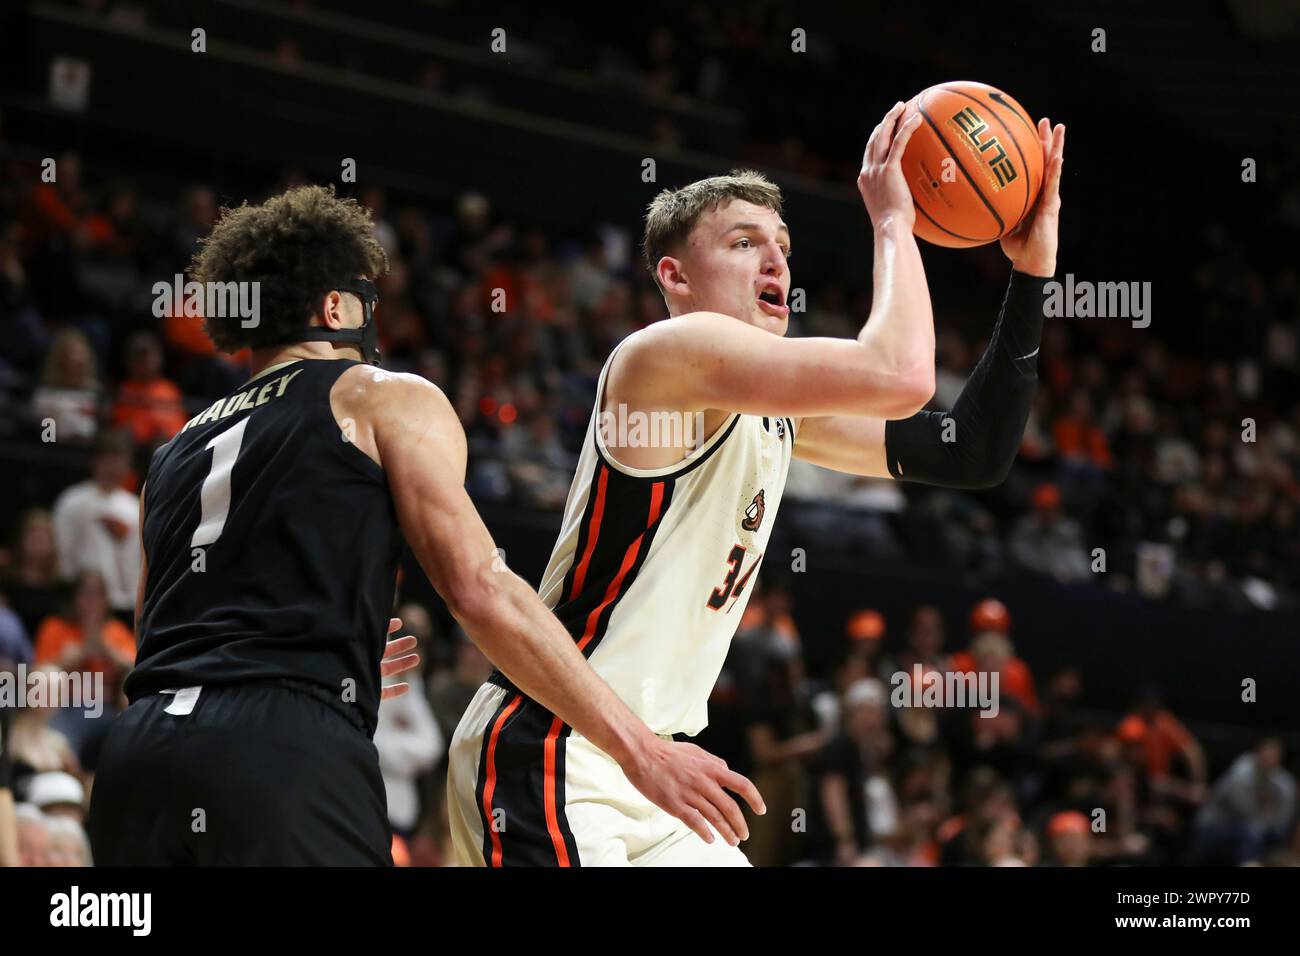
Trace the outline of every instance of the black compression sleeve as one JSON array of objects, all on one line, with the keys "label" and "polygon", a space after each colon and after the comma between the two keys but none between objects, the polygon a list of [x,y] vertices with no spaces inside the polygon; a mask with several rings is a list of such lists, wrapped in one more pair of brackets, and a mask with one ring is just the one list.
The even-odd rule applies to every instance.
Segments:
[{"label": "black compression sleeve", "polygon": [[1022,439],[1037,382],[1037,361],[1044,318],[1044,288],[1049,279],[1013,272],[990,342],[950,412],[923,411],[907,419],[887,421],[884,434],[888,467],[894,478],[954,488],[987,488],[1002,482],[1010,469]]}]

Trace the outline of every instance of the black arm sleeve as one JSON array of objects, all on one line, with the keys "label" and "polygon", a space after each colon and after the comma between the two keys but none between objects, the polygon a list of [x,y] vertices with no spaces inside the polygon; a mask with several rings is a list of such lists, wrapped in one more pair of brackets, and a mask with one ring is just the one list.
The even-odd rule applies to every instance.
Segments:
[{"label": "black arm sleeve", "polygon": [[922,411],[910,418],[886,422],[885,445],[889,470],[894,478],[953,488],[987,488],[1001,483],[1009,472],[1022,439],[1037,383],[1037,361],[1044,319],[1044,287],[1049,280],[1013,271],[1001,310],[989,344],[950,412]]}]

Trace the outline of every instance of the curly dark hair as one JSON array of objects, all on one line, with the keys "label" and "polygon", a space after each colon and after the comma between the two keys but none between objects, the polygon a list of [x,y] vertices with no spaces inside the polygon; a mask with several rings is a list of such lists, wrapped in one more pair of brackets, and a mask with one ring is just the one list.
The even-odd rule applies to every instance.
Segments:
[{"label": "curly dark hair", "polygon": [[200,283],[259,282],[259,323],[244,329],[240,315],[204,317],[204,329],[218,348],[231,353],[246,347],[261,348],[289,341],[296,330],[307,327],[321,297],[339,283],[363,276],[373,279],[387,271],[387,256],[375,237],[370,212],[353,199],[337,198],[333,187],[298,186],[253,207],[245,203],[236,208],[222,208],[220,218],[207,238],[202,240],[189,267],[194,280]]}]

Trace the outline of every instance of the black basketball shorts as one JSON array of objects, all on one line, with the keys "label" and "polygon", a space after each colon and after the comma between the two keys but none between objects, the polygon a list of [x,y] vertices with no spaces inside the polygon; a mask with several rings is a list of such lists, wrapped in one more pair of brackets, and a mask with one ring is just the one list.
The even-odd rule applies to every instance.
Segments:
[{"label": "black basketball shorts", "polygon": [[96,866],[255,865],[391,865],[391,834],[377,752],[366,732],[329,705],[302,690],[267,684],[202,687],[189,713],[177,713],[176,695],[161,693],[139,699],[116,719],[106,739],[95,780],[87,825]]}]

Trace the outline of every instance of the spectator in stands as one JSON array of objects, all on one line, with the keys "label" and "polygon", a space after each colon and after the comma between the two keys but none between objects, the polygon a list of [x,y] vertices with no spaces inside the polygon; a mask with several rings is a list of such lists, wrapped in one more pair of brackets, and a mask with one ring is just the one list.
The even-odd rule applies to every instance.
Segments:
[{"label": "spectator in stands", "polygon": [[[746,735],[754,772],[751,778],[764,797],[768,812],[762,816],[746,813],[751,835],[743,848],[755,866],[788,865],[801,855],[801,848],[790,825],[795,809],[809,807],[804,764],[820,752],[828,740],[828,733],[820,728],[803,679],[803,667],[797,638],[768,645],[770,652],[761,658],[759,684],[745,694],[747,717]],[[785,613],[771,602],[768,609],[778,623]]]},{"label": "spectator in stands", "polygon": [[71,819],[79,825],[84,824],[85,810],[85,790],[80,780],[72,774],[64,771],[49,771],[35,774],[26,786],[27,802],[37,807],[48,817]]},{"label": "spectator in stands", "polygon": [[123,267],[135,266],[136,256],[143,250],[146,228],[139,218],[138,207],[138,195],[134,186],[123,180],[110,185],[102,209],[92,212],[86,219],[85,226],[88,248],[99,255],[120,260]]},{"label": "spectator in stands", "polygon": [[12,549],[3,576],[3,591],[22,625],[23,631],[30,637],[42,621],[59,610],[64,592],[59,577],[59,555],[55,549],[55,524],[45,509],[28,509],[19,516]]},{"label": "spectator in stands", "polygon": [[215,192],[208,185],[194,185],[184,193],[171,230],[171,242],[165,257],[179,265],[187,262],[194,253],[197,242],[209,234],[219,215]]},{"label": "spectator in stands", "polygon": [[88,244],[89,236],[85,229],[85,221],[89,213],[89,202],[82,188],[80,158],[76,153],[68,152],[58,157],[52,167],[54,175],[53,181],[42,180],[34,184],[28,194],[22,213],[27,257],[37,257],[55,247],[75,246],[83,247]]},{"label": "spectator in stands", "polygon": [[[79,762],[68,738],[50,726],[50,720],[58,711],[47,702],[45,706],[27,706],[15,709],[9,736],[9,750],[12,758],[15,792],[24,793],[27,782],[33,775],[45,772],[62,771],[75,774],[80,773]],[[54,682],[61,673],[59,668],[49,665],[38,668],[45,673],[47,682]]]},{"label": "spectator in stands", "polygon": [[17,805],[15,812],[18,831],[19,865],[23,867],[43,867],[52,865],[50,859],[50,837],[47,818],[37,807],[25,803]]},{"label": "spectator in stands", "polygon": [[91,850],[88,838],[82,825],[74,818],[67,816],[46,816],[46,828],[49,839],[49,845],[46,865],[54,867],[74,867],[83,868],[92,866]]},{"label": "spectator in stands", "polygon": [[881,657],[887,633],[885,617],[876,609],[864,608],[852,613],[845,623],[845,646],[843,659],[836,673],[835,686],[838,692],[844,693],[857,682],[870,677],[878,677],[887,684],[896,668],[889,667],[889,661]]},{"label": "spectator in stands", "polygon": [[492,664],[466,635],[457,628],[454,666],[435,675],[429,685],[429,697],[432,710],[444,738],[450,740],[466,708],[481,685],[492,674]]},{"label": "spectator in stands", "polygon": [[913,611],[909,624],[906,644],[893,659],[886,659],[881,666],[880,672],[911,671],[914,665],[920,664],[925,668],[945,672],[951,669],[950,657],[943,651],[945,639],[943,615],[932,605],[920,605]]},{"label": "spectator in stands", "polygon": [[30,664],[33,656],[33,648],[20,618],[8,605],[5,596],[0,592],[0,671],[19,663]]},{"label": "spectator in stands", "polygon": [[1011,620],[1009,612],[1001,602],[992,597],[979,602],[973,607],[970,618],[972,640],[970,650],[954,653],[951,660],[952,670],[958,673],[997,673],[999,677],[999,694],[1001,699],[1015,701],[1024,713],[1031,717],[1037,717],[1040,711],[1034,679],[1028,665],[1016,656],[1009,635]]},{"label": "spectator in stands", "polygon": [[[36,299],[20,254],[22,229],[18,222],[8,219],[0,207],[0,322],[6,329],[6,334],[0,342],[0,370],[7,365],[24,375],[40,365],[40,358],[48,346],[48,334],[43,324]],[[7,398],[0,398],[0,402],[7,402]]]},{"label": "spectator in stands", "polygon": [[871,844],[874,832],[891,833],[896,823],[897,806],[883,765],[892,752],[893,744],[888,727],[888,696],[884,685],[874,678],[864,678],[851,685],[845,693],[843,726],[811,762],[816,781],[815,790],[821,825],[826,831],[824,845],[816,848],[815,855],[823,861],[843,866],[854,865]]},{"label": "spectator in stands", "polygon": [[53,717],[51,725],[63,733],[88,769],[94,769],[99,746],[117,712],[126,705],[121,693],[122,683],[134,662],[136,647],[133,633],[123,622],[109,613],[102,580],[94,571],[84,573],[76,584],[70,612],[45,619],[37,634],[35,656],[38,664],[54,664],[66,671],[93,675],[95,698],[77,707],[65,706]]},{"label": "spectator in stands", "polygon": [[22,513],[18,519],[14,542],[3,576],[3,592],[20,620],[25,633],[31,637],[45,618],[58,612],[63,600],[53,522],[49,512],[40,508],[32,508]]},{"label": "spectator in stands", "polygon": [[568,268],[568,276],[574,305],[583,310],[592,308],[603,298],[612,278],[606,262],[606,249],[602,238],[597,234],[592,234],[586,242],[581,255],[570,261]]},{"label": "spectator in stands", "polygon": [[978,767],[968,775],[962,789],[962,809],[949,817],[936,829],[935,837],[940,846],[940,860],[943,865],[986,865],[987,851],[985,845],[992,825],[1005,817],[1018,815],[1013,791],[990,767]]},{"label": "spectator in stands", "polygon": [[1296,809],[1296,779],[1283,765],[1283,748],[1281,740],[1271,737],[1260,741],[1252,750],[1239,756],[1216,783],[1197,816],[1193,858],[1199,863],[1213,865],[1238,865],[1261,860],[1284,841],[1294,822]]},{"label": "spectator in stands", "polygon": [[1102,471],[1109,470],[1114,463],[1105,433],[1093,418],[1091,399],[1085,389],[1077,388],[1071,393],[1067,411],[1055,420],[1053,427],[1053,439],[1059,454],[1069,463]]},{"label": "spectator in stands", "polygon": [[[68,613],[47,618],[38,629],[35,646],[35,659],[38,664],[53,664],[64,670],[90,671],[104,674],[105,683],[108,688],[118,687],[134,663],[136,646],[132,630],[110,614],[103,578],[96,571],[85,571],[77,580],[71,609]],[[109,700],[117,696],[110,691]]]},{"label": "spectator in stands", "polygon": [[47,356],[41,380],[32,396],[32,410],[46,440],[79,444],[90,444],[97,435],[102,396],[95,355],[85,334],[73,329],[67,329],[56,338]]},{"label": "spectator in stands", "polygon": [[1056,865],[1064,867],[1088,867],[1092,854],[1092,834],[1088,817],[1077,811],[1063,811],[1052,816],[1047,825],[1047,835],[1049,843],[1050,855],[1047,865]]},{"label": "spectator in stands", "polygon": [[136,446],[145,446],[170,440],[184,425],[188,419],[182,403],[182,395],[178,386],[162,374],[163,356],[157,337],[151,332],[137,332],[128,339],[126,350],[127,377],[119,387],[112,411],[113,425],[129,432]]},{"label": "spectator in stands", "polygon": [[1006,812],[988,819],[980,820],[973,825],[967,838],[969,846],[968,854],[980,865],[994,867],[1024,867],[1027,863],[1016,853],[1019,842],[1020,818],[1013,812]]},{"label": "spectator in stands", "polygon": [[[183,303],[176,303],[163,319],[161,331],[168,348],[177,357],[176,378],[185,394],[216,397],[234,389],[248,378],[249,349],[243,349],[233,354],[218,351],[203,329],[203,317],[185,314]],[[181,273],[187,283],[191,279],[187,273]]]},{"label": "spectator in stands", "polygon": [[902,806],[897,827],[892,832],[881,834],[881,840],[859,860],[859,865],[878,866],[912,866],[921,867],[936,866],[938,859],[939,849],[933,837],[938,820],[938,810],[933,802],[926,800],[917,800]]},{"label": "spectator in stands", "polygon": [[[1139,691],[1134,710],[1120,722],[1116,734],[1135,756],[1142,771],[1146,785],[1165,792],[1175,791],[1189,802],[1198,803],[1206,781],[1206,758],[1200,745],[1190,731],[1164,706],[1162,690],[1150,685]],[[1186,786],[1175,774],[1175,758],[1180,758],[1186,775]]]},{"label": "spectator in stands", "polygon": [[389,820],[395,834],[407,840],[412,836],[420,819],[422,807],[416,779],[431,770],[445,752],[449,738],[443,735],[426,698],[423,681],[418,672],[387,678],[385,683],[407,682],[411,689],[400,697],[386,701],[380,709],[378,722],[373,740],[377,750],[386,793]]},{"label": "spectator in stands", "polygon": [[[0,868],[17,866],[20,862],[18,844],[18,825],[15,813],[14,784],[14,766],[10,743],[10,729],[15,708],[9,707],[0,707]],[[0,660],[0,672],[12,668],[12,661]]]},{"label": "spectator in stands", "polygon": [[1038,486],[1033,493],[1033,512],[1018,519],[1011,536],[1010,550],[1014,560],[1024,572],[1035,574],[1046,574],[1062,582],[1078,581],[1090,577],[1090,566],[1082,541],[1082,533],[1078,523],[1063,514],[1061,507],[1061,493],[1055,484],[1046,483]]},{"label": "spectator in stands", "polygon": [[56,500],[53,516],[61,576],[71,580],[87,570],[96,572],[106,587],[110,607],[123,621],[130,622],[133,616],[142,558],[139,521],[140,505],[139,498],[122,487],[131,473],[131,442],[128,436],[119,432],[107,432],[97,442],[91,465],[91,478],[67,488]]}]

